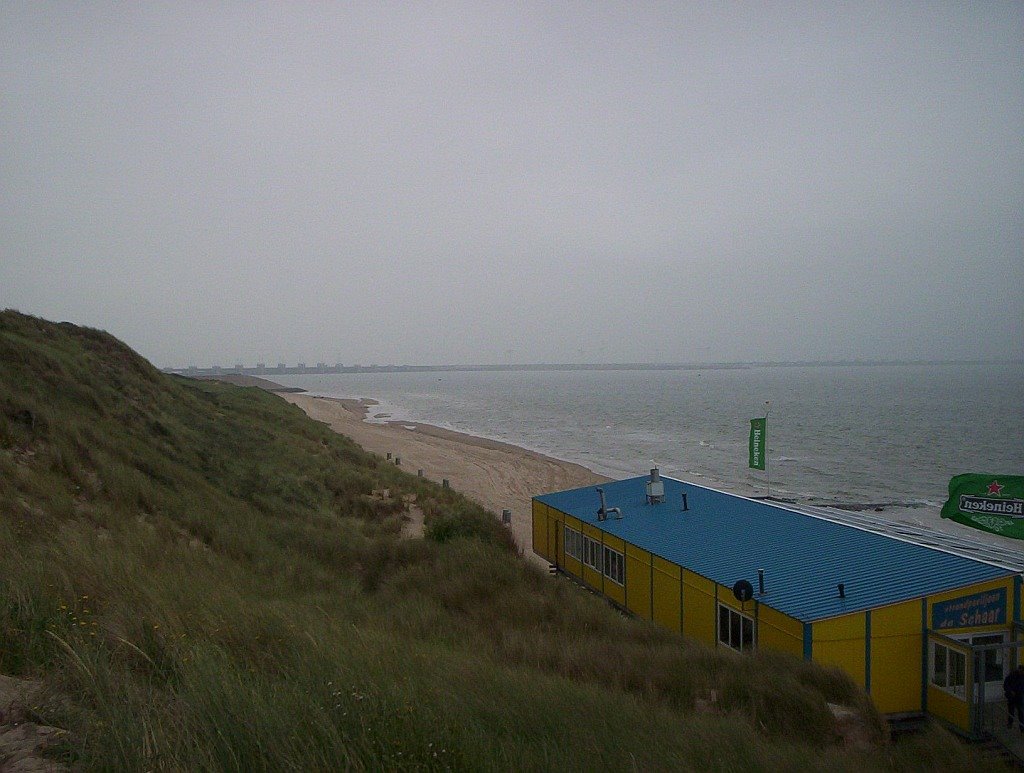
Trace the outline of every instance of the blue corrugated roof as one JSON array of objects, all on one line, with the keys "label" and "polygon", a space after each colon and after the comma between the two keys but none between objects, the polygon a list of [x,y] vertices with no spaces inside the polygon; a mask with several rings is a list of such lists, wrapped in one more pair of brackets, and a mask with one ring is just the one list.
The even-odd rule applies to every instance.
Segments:
[{"label": "blue corrugated roof", "polygon": [[[757,569],[765,570],[766,595],[758,600],[804,623],[882,606],[1013,574],[1007,569],[818,518],[775,505],[663,477],[667,501],[652,506],[645,503],[645,476],[602,484],[608,507],[620,507],[623,518],[597,521],[599,501],[596,485],[538,496],[537,500],[729,588],[739,579],[748,579],[757,590]],[[687,493],[689,511],[681,511],[681,493]],[[837,584],[845,584],[846,599],[838,598]]]}]

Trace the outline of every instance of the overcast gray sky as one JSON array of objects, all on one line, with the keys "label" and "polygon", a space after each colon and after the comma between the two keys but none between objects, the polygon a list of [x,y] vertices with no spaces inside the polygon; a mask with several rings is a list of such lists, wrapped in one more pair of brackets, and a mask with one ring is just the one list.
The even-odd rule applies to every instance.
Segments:
[{"label": "overcast gray sky", "polygon": [[0,306],[107,329],[162,366],[272,362],[447,363],[882,358],[1019,358],[1024,356],[1024,3],[473,3],[189,4],[17,3],[0,5]]}]

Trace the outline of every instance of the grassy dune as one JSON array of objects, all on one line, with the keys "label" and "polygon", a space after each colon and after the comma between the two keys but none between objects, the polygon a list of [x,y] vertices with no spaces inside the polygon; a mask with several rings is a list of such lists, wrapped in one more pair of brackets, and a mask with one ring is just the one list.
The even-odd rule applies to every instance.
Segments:
[{"label": "grassy dune", "polygon": [[[300,410],[259,389],[166,377],[106,333],[5,312],[0,321],[0,674],[42,680],[44,694],[27,710],[30,720],[69,731],[51,756],[82,769],[265,770],[390,769],[595,770],[757,770],[973,769],[978,761],[939,729],[900,745],[891,745],[867,697],[841,673],[782,656],[739,657],[709,649],[625,616],[566,580],[545,576],[520,560],[507,533],[491,515],[454,492],[402,472],[305,417]],[[828,701],[857,708],[871,744],[847,749],[835,731]],[[413,498],[426,516],[426,539],[402,539],[403,498]],[[393,494],[386,500],[371,494],[384,487]]]}]

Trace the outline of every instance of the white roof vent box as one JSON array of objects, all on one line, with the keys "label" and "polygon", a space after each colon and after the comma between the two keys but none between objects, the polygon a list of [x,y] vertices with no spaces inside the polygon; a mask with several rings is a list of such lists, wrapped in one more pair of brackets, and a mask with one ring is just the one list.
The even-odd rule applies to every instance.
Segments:
[{"label": "white roof vent box", "polygon": [[650,477],[646,484],[646,504],[657,504],[665,501],[665,496],[664,483],[660,476],[659,469],[655,466],[650,471]]}]

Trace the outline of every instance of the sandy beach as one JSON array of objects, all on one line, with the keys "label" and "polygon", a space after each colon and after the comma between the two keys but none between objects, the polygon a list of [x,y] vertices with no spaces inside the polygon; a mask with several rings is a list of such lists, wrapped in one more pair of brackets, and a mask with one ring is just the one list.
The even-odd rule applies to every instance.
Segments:
[{"label": "sandy beach", "polygon": [[511,445],[414,422],[369,423],[363,420],[375,403],[368,401],[328,398],[302,394],[280,394],[282,398],[298,406],[312,418],[351,438],[366,450],[384,456],[389,452],[401,459],[401,468],[413,474],[422,468],[425,478],[439,482],[447,478],[453,488],[475,500],[499,516],[504,508],[512,511],[512,532],[524,555],[540,563],[547,564],[532,552],[531,498],[538,494],[598,483],[607,479],[582,466],[550,457]]}]

